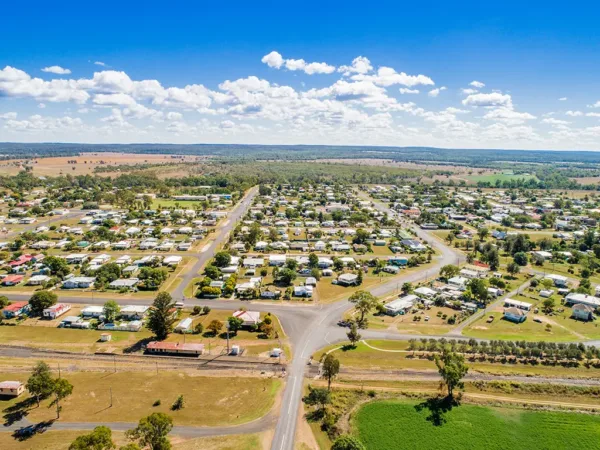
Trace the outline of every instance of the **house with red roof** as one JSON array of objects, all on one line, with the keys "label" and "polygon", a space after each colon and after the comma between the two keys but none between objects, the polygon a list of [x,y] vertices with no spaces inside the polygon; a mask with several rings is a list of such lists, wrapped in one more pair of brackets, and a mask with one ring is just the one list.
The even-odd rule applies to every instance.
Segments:
[{"label": "house with red roof", "polygon": [[2,279],[1,284],[5,286],[14,286],[22,282],[24,278],[24,275],[10,274],[12,275],[7,275]]},{"label": "house with red roof", "polygon": [[18,317],[22,316],[30,311],[30,304],[26,301],[20,301],[18,302],[14,302],[7,306],[2,310],[2,315],[7,319]]}]

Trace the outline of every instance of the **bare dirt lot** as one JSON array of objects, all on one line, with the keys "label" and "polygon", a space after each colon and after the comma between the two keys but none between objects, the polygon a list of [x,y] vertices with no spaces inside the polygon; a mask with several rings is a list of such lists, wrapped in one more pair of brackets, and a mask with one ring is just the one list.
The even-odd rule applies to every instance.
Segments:
[{"label": "bare dirt lot", "polygon": [[77,156],[41,158],[30,160],[8,160],[0,162],[0,171],[5,174],[14,175],[23,169],[26,165],[32,167],[34,175],[51,176],[56,176],[69,173],[73,175],[93,174],[96,167],[143,164],[165,164],[197,162],[201,159],[197,156],[185,155],[146,154],[109,153],[88,153]]}]

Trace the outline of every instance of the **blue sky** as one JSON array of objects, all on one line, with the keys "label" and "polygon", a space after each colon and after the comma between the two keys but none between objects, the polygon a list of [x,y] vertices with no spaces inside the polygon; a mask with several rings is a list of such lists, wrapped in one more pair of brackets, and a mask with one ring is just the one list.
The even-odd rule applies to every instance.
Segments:
[{"label": "blue sky", "polygon": [[[422,6],[380,1],[371,6],[361,2],[303,2],[293,6],[277,2],[229,2],[225,5],[202,2],[103,2],[99,4],[64,2],[54,5],[33,1],[24,6],[3,5],[3,43],[0,47],[0,141],[286,143],[402,145],[431,145],[449,147],[596,149],[600,126],[600,87],[597,80],[600,67],[600,37],[596,21],[600,7],[576,2],[556,7],[548,2],[430,2]],[[358,57],[367,64],[344,71]],[[152,93],[139,87],[152,84]]]}]

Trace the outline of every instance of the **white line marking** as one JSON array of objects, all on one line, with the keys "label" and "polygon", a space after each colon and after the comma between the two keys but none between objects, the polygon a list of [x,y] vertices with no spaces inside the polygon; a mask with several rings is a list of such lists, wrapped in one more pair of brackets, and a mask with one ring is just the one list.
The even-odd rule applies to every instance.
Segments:
[{"label": "white line marking", "polygon": [[301,358],[304,358],[305,357],[304,353],[306,349],[308,344],[308,339],[305,343],[305,344],[301,353]]}]

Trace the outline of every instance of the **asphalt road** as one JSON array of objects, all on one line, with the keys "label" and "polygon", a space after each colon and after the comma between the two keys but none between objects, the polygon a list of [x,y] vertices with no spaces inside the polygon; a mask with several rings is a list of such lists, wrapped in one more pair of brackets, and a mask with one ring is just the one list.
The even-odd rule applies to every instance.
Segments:
[{"label": "asphalt road", "polygon": [[[234,427],[175,427],[172,433],[190,436],[203,436],[240,433],[253,433],[267,429],[277,422],[271,448],[275,450],[293,450],[296,430],[300,414],[304,379],[308,369],[315,370],[307,365],[315,352],[327,345],[347,340],[346,335],[347,329],[337,326],[337,322],[352,305],[345,299],[331,304],[303,305],[278,302],[251,302],[252,310],[274,313],[278,316],[294,354],[292,361],[288,365],[288,379],[283,394],[281,409],[278,416],[272,413],[256,421]],[[412,228],[418,237],[429,243],[437,252],[431,264],[419,271],[413,271],[397,277],[392,281],[383,282],[369,289],[373,295],[381,297],[391,294],[405,282],[417,282],[436,275],[440,268],[447,264],[457,264],[464,261],[464,255],[456,250],[445,245],[426,231],[420,229],[409,223],[405,225]],[[183,298],[184,289],[227,238],[239,219],[246,213],[258,191],[257,186],[249,191],[242,201],[227,218],[227,222],[216,230],[214,239],[204,251],[194,255],[198,259],[172,294],[175,299]],[[185,298],[186,306],[207,305],[214,309],[229,310],[250,306],[248,301],[232,300],[207,301],[194,298]],[[410,340],[414,335],[394,333],[383,330],[360,330],[364,339],[381,339]],[[60,301],[77,304],[102,304],[112,297],[98,297],[90,298],[60,293]],[[57,422],[52,429],[92,429],[96,423],[67,423]],[[131,428],[133,424],[105,424],[116,430]],[[393,212],[383,204],[375,202],[375,207],[382,212]],[[436,338],[460,337],[458,329],[456,335],[432,336],[418,336],[422,338]],[[29,299],[27,295],[7,294],[14,300]],[[152,304],[152,299],[135,299],[135,304]],[[122,304],[132,303],[132,299],[115,299]]]}]

